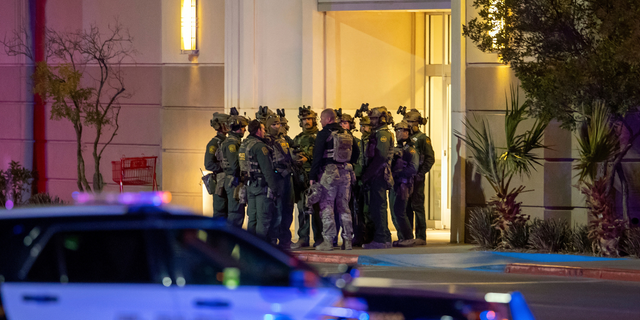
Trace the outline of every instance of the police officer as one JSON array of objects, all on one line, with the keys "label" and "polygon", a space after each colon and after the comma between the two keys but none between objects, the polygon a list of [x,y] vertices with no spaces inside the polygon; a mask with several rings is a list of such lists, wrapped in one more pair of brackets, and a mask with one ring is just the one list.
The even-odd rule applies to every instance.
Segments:
[{"label": "police officer", "polygon": [[391,189],[393,184],[390,166],[393,155],[393,135],[390,131],[387,124],[390,114],[385,107],[378,107],[370,110],[368,114],[373,131],[369,137],[365,158],[366,165],[363,175],[363,183],[369,190],[369,212],[375,227],[375,231],[372,242],[363,245],[363,248],[368,249],[391,248],[391,234],[388,228],[387,211],[387,190]]},{"label": "police officer", "polygon": [[419,155],[419,164],[418,171],[414,179],[414,186],[412,195],[406,210],[408,219],[413,226],[415,216],[415,229],[416,245],[426,245],[426,213],[424,204],[425,202],[425,177],[435,162],[434,152],[432,147],[430,138],[425,134],[420,131],[419,125],[425,125],[428,120],[422,117],[417,109],[412,109],[404,115],[404,119],[411,127],[411,140],[415,148]]},{"label": "police officer", "polygon": [[[318,132],[317,121],[317,114],[308,107],[303,106],[299,109],[299,113],[298,117],[300,121],[300,125],[303,131],[294,138],[294,143],[304,156],[301,159],[302,165],[308,177],[311,168],[311,164],[313,160],[313,154],[316,137]],[[304,199],[304,195],[300,194],[296,197],[300,200],[297,202],[299,227],[298,231],[299,241],[292,245],[292,249],[296,249],[309,246],[310,234],[310,228],[313,227],[315,246],[323,242],[322,229],[322,223],[319,213],[319,206],[316,205],[311,208],[305,208]],[[296,192],[303,193],[305,190],[298,189]],[[311,215],[306,214],[311,210]]]},{"label": "police officer", "polygon": [[236,189],[241,181],[240,167],[239,162],[238,153],[246,128],[248,121],[245,117],[239,115],[236,108],[232,108],[228,122],[230,130],[229,134],[222,144],[221,151],[223,155],[222,164],[225,175],[224,184],[228,202],[228,222],[237,227],[242,227],[245,214],[245,206],[238,201],[234,195]]},{"label": "police officer", "polygon": [[[227,207],[227,196],[224,187],[224,174],[221,162],[217,159],[215,155],[221,144],[226,138],[228,131],[227,122],[230,115],[216,112],[213,116],[212,120],[210,120],[210,124],[217,132],[215,137],[211,139],[207,145],[204,159],[205,169],[212,172],[213,176],[217,178],[210,180],[211,184],[209,187],[213,191],[213,217],[218,218],[223,218],[227,219],[228,214]],[[218,181],[220,184],[220,188],[217,187]]]},{"label": "police officer", "polygon": [[[363,242],[364,222],[364,218],[360,209],[359,211],[358,196],[360,187],[356,181],[353,185],[349,204],[349,208],[351,209],[353,229],[354,236],[353,239],[353,246],[361,246]],[[362,172],[362,168],[359,160],[362,156],[361,151],[361,139],[359,139],[353,135],[353,131],[356,129],[355,120],[351,115],[344,113],[340,109],[338,113],[340,118],[339,121],[342,128],[351,135],[355,142],[358,150],[359,156],[352,164],[356,175],[356,180],[358,180]],[[338,216],[336,216],[336,226],[339,223]]]},{"label": "police officer", "polygon": [[277,198],[276,173],[273,165],[272,150],[268,145],[266,139],[266,131],[264,125],[257,120],[254,120],[249,123],[249,131],[250,135],[243,142],[240,152],[240,156],[246,164],[247,174],[247,195],[248,205],[247,212],[249,221],[248,226],[248,231],[257,235],[274,244],[278,236],[276,228],[278,223],[276,215],[275,205],[275,199]]},{"label": "police officer", "polygon": [[394,180],[394,186],[389,193],[392,220],[398,232],[398,241],[394,242],[392,246],[405,247],[410,247],[415,245],[412,227],[406,215],[406,206],[412,191],[413,180],[414,176],[417,172],[419,164],[419,155],[413,147],[410,139],[410,126],[406,121],[402,121],[394,126],[398,143],[395,149],[393,161],[391,166]]},{"label": "police officer", "polygon": [[[354,168],[358,182],[356,185],[356,190],[358,210],[363,226],[354,226],[355,232],[354,246],[359,242],[363,244],[368,243],[372,241],[375,230],[374,224],[369,213],[369,197],[368,190],[365,190],[362,185],[362,177],[363,169],[365,166],[365,158],[366,148],[369,142],[369,137],[372,130],[369,117],[365,115],[361,117],[359,122],[361,135],[361,139],[359,147],[360,154],[358,159],[357,164]],[[362,235],[361,239],[357,238],[360,233]],[[362,228],[362,232],[358,232],[358,228]]]},{"label": "police officer", "polygon": [[357,145],[353,139],[336,121],[337,115],[333,109],[325,109],[321,114],[321,122],[323,129],[318,133],[315,143],[312,166],[309,174],[310,184],[321,183],[323,192],[320,202],[321,215],[323,226],[323,243],[317,246],[315,250],[324,251],[333,250],[333,240],[337,234],[335,220],[335,211],[339,214],[342,224],[343,230],[342,234],[345,250],[352,250],[352,221],[349,205],[349,199],[351,195],[351,185],[355,180],[355,175],[351,162],[355,162],[359,156]]},{"label": "police officer", "polygon": [[286,118],[284,111],[284,109],[281,109],[280,122],[281,120],[281,132],[288,144],[289,144],[290,148],[293,148],[295,145],[294,141],[288,134],[290,127],[288,124],[288,120]]},{"label": "police officer", "polygon": [[290,227],[293,221],[294,197],[292,186],[292,171],[293,161],[290,148],[281,129],[281,118],[279,114],[270,113],[265,120],[265,126],[268,136],[270,136],[270,144],[273,154],[273,163],[275,170],[276,192],[279,196],[275,199],[276,213],[274,217],[277,230],[278,244],[283,250],[289,250],[291,246],[291,236]]}]

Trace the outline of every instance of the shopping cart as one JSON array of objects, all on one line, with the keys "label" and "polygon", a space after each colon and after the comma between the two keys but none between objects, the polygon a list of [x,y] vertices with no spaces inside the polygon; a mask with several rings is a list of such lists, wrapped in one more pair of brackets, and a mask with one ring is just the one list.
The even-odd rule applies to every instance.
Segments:
[{"label": "shopping cart", "polygon": [[145,157],[137,157],[127,158],[123,156],[119,161],[112,161],[112,178],[114,182],[119,183],[121,194],[123,191],[123,185],[152,185],[153,191],[157,190],[156,170],[157,156]]}]

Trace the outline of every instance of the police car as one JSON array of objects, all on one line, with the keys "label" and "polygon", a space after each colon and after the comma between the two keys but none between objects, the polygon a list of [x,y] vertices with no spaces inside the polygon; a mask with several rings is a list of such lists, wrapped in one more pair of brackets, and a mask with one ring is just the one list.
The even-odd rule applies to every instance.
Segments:
[{"label": "police car", "polygon": [[280,250],[240,229],[234,228],[222,221],[194,214],[187,210],[165,205],[170,199],[169,192],[93,196],[89,194],[74,194],[77,205],[18,209],[0,211],[0,319],[18,320],[25,319],[120,319],[124,320],[145,319],[289,319],[314,318],[335,309],[342,296],[340,290],[318,275],[312,268]]}]

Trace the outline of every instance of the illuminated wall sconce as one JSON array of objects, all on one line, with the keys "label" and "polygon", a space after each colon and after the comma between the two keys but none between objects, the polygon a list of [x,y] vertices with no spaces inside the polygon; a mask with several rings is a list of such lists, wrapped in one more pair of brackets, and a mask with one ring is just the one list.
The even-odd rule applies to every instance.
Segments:
[{"label": "illuminated wall sconce", "polygon": [[181,15],[181,54],[198,55],[199,52],[197,44],[197,0],[182,0]]}]

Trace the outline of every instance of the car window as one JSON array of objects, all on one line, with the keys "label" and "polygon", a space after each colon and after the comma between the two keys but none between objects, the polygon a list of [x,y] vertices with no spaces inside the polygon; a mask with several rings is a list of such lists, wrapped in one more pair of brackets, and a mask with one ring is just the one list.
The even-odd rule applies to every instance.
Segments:
[{"label": "car window", "polygon": [[34,263],[27,276],[27,280],[43,282],[100,283],[150,283],[151,279],[143,230],[101,230],[95,231],[62,232],[54,235],[49,241]]},{"label": "car window", "polygon": [[233,269],[239,285],[258,286],[288,286],[290,282],[289,275],[292,269],[291,267],[258,248],[243,240],[225,232],[217,230],[182,229],[184,230],[174,230],[172,234],[177,245],[176,251],[177,277],[184,279],[186,284],[223,284],[226,272]]}]

